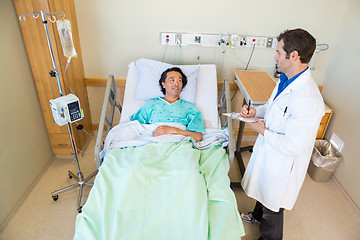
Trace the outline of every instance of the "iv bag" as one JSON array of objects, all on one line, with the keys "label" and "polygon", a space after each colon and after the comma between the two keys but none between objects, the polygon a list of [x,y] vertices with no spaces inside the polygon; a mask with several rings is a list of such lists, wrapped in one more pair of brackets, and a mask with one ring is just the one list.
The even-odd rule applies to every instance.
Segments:
[{"label": "iv bag", "polygon": [[77,57],[77,54],[74,47],[72,36],[71,24],[69,20],[65,19],[66,20],[58,20],[56,21],[57,25],[57,27],[61,42],[63,50],[64,56],[68,58],[71,57]]}]

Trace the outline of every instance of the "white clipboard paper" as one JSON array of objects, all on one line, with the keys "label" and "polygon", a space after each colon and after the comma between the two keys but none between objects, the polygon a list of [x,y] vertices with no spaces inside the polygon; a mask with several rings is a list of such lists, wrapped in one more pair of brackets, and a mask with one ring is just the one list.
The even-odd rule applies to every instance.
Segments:
[{"label": "white clipboard paper", "polygon": [[233,119],[239,120],[245,122],[249,122],[249,123],[253,122],[257,122],[255,121],[255,117],[253,117],[245,118],[241,117],[239,113],[234,113],[235,112],[231,113],[224,113],[221,115],[227,116]]}]

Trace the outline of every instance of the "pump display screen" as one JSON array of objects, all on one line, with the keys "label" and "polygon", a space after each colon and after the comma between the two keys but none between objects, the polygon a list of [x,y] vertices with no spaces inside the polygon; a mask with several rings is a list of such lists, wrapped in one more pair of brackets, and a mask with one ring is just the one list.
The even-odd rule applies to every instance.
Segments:
[{"label": "pump display screen", "polygon": [[81,115],[79,103],[78,101],[74,101],[76,102],[69,103],[68,106],[69,113],[71,122],[75,121],[79,119],[81,119]]}]

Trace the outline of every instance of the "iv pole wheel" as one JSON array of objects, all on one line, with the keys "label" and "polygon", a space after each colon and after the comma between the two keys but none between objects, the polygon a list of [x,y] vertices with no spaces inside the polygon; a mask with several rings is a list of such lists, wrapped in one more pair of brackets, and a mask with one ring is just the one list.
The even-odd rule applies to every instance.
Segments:
[{"label": "iv pole wheel", "polygon": [[68,176],[71,180],[73,178],[71,174],[69,173],[68,172]]},{"label": "iv pole wheel", "polygon": [[54,195],[56,196],[52,196],[53,201],[57,201],[58,199],[58,195]]},{"label": "iv pole wheel", "polygon": [[81,206],[77,209],[79,214],[80,213],[82,212],[82,206]]}]

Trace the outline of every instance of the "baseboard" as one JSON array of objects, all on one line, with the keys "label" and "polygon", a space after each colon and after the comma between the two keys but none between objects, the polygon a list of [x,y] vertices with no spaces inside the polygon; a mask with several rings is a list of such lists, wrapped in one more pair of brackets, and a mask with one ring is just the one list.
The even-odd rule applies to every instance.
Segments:
[{"label": "baseboard", "polygon": [[334,175],[332,175],[329,180],[333,185],[340,195],[341,195],[351,208],[356,216],[360,218],[360,209],[351,198],[338,181]]},{"label": "baseboard", "polygon": [[8,225],[10,221],[21,207],[25,201],[26,199],[32,191],[34,187],[35,187],[42,176],[47,170],[56,158],[55,154],[54,156],[53,154],[48,161],[39,173],[35,178],[29,187],[24,193],[18,201],[10,213],[0,225],[0,232],[2,232]]}]

